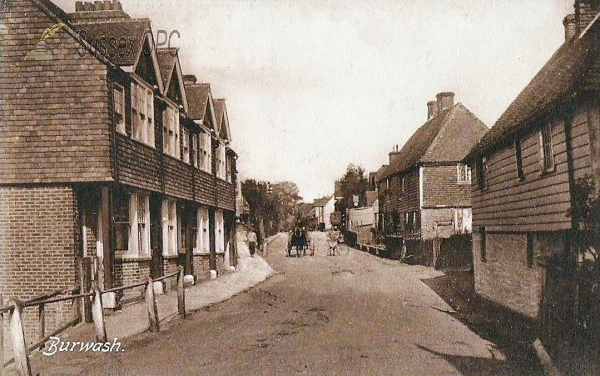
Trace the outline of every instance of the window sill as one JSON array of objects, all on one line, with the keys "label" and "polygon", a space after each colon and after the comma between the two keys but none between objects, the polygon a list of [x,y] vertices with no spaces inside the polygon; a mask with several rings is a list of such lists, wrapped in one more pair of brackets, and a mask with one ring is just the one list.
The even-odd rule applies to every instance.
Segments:
[{"label": "window sill", "polygon": [[164,259],[175,259],[179,258],[179,254],[166,254],[162,253],[164,254],[162,255]]},{"label": "window sill", "polygon": [[193,252],[193,256],[210,256],[210,252],[203,251],[199,251],[197,252]]},{"label": "window sill", "polygon": [[128,262],[147,261],[151,261],[152,257],[148,255],[142,255],[142,256],[134,254],[124,254],[118,255],[119,254],[115,255],[115,260],[119,261]]},{"label": "window sill", "polygon": [[556,168],[555,166],[549,169],[544,169],[541,173],[542,176],[546,176],[551,175],[555,173],[556,173]]}]

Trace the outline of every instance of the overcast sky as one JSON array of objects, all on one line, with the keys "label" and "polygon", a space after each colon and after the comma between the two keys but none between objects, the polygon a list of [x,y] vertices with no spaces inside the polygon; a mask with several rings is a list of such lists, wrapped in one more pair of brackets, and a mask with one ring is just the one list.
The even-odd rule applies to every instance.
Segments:
[{"label": "overcast sky", "polygon": [[[367,171],[375,171],[388,160],[387,154],[395,144],[402,145],[426,120],[426,102],[442,91],[454,91],[456,102],[461,102],[490,127],[564,40],[562,18],[573,11],[573,0],[545,0],[449,1],[425,0],[403,1],[251,1],[225,0],[151,1],[123,0],[123,8],[133,17],[146,17],[152,20],[153,30],[179,31],[181,38],[173,40],[172,45],[179,47],[184,73],[194,73],[200,82],[210,82],[215,98],[226,97],[234,148],[239,155],[239,169],[243,178],[275,181],[288,180],[295,182],[306,201],[334,192],[334,179],[341,177],[349,163],[361,164]],[[74,1],[58,0],[57,4],[67,11],[74,12]]]}]

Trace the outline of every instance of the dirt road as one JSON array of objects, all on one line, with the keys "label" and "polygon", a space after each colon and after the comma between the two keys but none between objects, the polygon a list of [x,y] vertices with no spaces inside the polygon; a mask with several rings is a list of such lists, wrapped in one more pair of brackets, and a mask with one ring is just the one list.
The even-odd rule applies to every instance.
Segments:
[{"label": "dirt road", "polygon": [[428,268],[403,265],[393,261],[388,261],[354,250],[346,256],[328,256],[324,233],[313,233],[313,242],[317,244],[315,257],[287,258],[285,250],[286,239],[283,234],[269,245],[268,261],[280,274],[230,300],[165,326],[160,336],[146,333],[125,341],[125,352],[98,355],[91,360],[87,374],[136,375],[287,375],[298,374],[321,375],[459,375],[528,374],[506,359],[493,344],[483,340],[446,312],[452,309],[418,278],[431,277],[432,271]]}]

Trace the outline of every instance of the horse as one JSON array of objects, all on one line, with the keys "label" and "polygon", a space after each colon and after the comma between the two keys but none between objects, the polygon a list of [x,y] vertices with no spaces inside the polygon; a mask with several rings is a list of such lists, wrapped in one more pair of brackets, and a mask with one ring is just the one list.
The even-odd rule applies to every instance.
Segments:
[{"label": "horse", "polygon": [[303,238],[302,233],[300,229],[299,228],[295,228],[292,234],[291,239],[288,245],[288,256],[291,257],[291,252],[293,247],[297,248],[296,249],[296,257],[300,257],[301,253],[305,246],[306,241],[306,237],[304,235],[304,241]]}]

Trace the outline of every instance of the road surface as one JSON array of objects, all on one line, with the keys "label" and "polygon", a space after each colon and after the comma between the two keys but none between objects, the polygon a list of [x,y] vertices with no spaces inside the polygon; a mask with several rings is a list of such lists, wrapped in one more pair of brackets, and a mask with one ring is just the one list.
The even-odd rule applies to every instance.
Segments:
[{"label": "road surface", "polygon": [[87,359],[86,374],[99,375],[299,375],[517,375],[528,373],[505,358],[494,345],[480,338],[448,313],[452,309],[419,279],[433,276],[431,269],[385,260],[354,250],[345,256],[328,256],[324,232],[312,234],[317,249],[314,257],[288,258],[285,251],[287,239],[283,234],[269,245],[267,260],[280,274],[230,300],[164,326],[160,335],[145,333],[125,341],[126,352],[102,354]]}]

